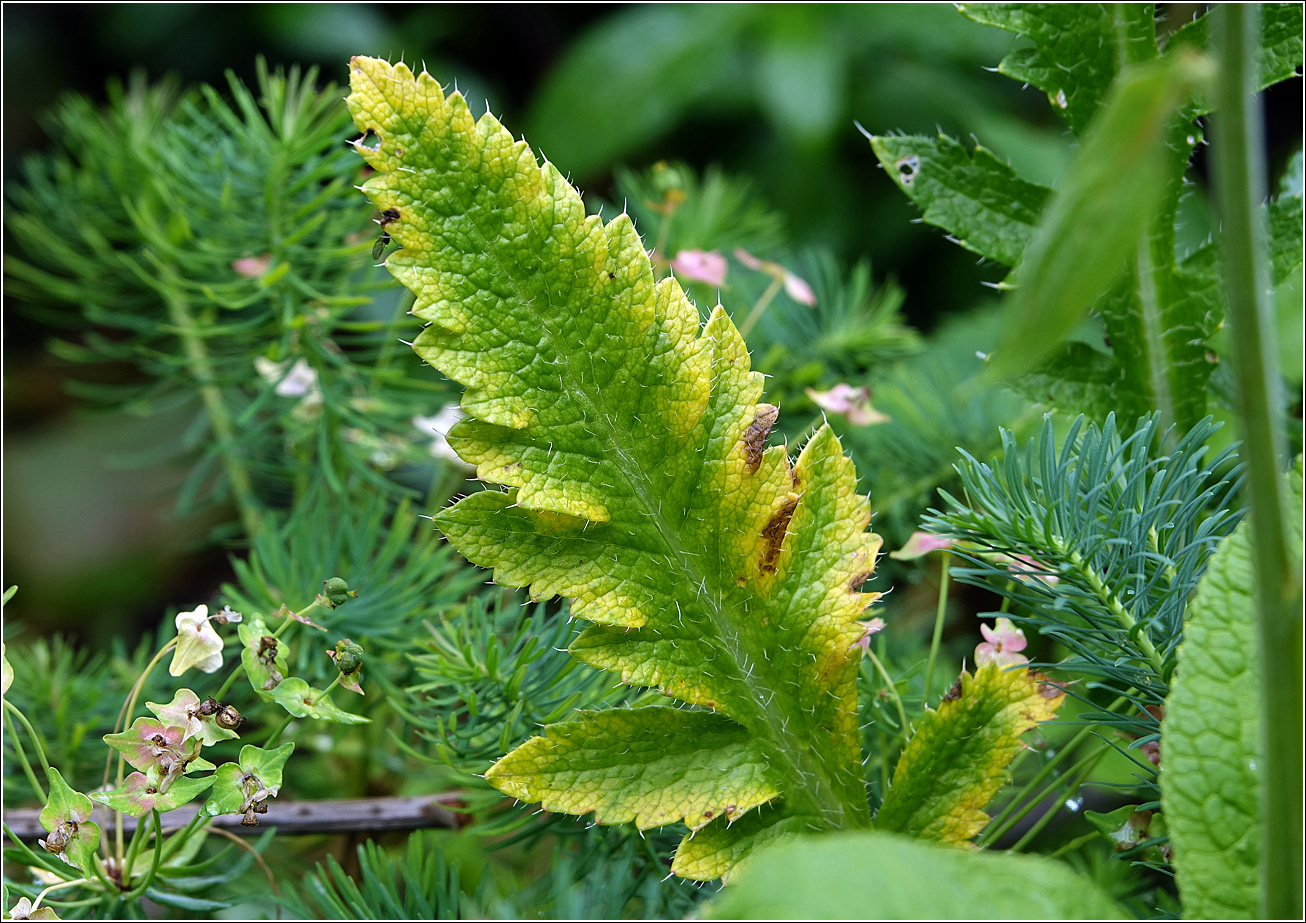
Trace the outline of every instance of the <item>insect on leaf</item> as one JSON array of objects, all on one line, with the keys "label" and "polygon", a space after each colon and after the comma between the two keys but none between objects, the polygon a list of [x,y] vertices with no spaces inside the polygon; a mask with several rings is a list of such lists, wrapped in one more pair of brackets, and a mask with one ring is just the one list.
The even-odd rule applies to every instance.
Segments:
[{"label": "insect on leaf", "polygon": [[[496,488],[474,493],[437,515],[436,523],[456,548],[507,586],[529,587],[533,598],[570,597],[572,614],[592,623],[572,648],[576,657],[689,705],[580,713],[523,745],[489,770],[487,780],[509,794],[559,810],[648,826],[684,821],[717,841],[745,836],[736,819],[812,830],[870,823],[861,772],[855,689],[862,611],[875,597],[858,590],[872,570],[880,539],[866,531],[871,511],[834,433],[819,429],[792,464],[785,446],[766,446],[776,408],[759,403],[763,388],[738,331],[719,305],[705,325],[674,279],[658,281],[629,217],[588,218],[577,190],[488,114],[474,120],[460,94],[446,96],[433,77],[375,59],[354,58],[348,104],[363,138],[355,147],[375,172],[362,187],[377,208],[399,212],[385,228],[400,247],[386,265],[417,296],[413,312],[428,324],[414,344],[419,356],[467,388],[460,405],[467,416],[449,432],[450,445]],[[722,870],[679,864],[676,871],[716,878]]]}]

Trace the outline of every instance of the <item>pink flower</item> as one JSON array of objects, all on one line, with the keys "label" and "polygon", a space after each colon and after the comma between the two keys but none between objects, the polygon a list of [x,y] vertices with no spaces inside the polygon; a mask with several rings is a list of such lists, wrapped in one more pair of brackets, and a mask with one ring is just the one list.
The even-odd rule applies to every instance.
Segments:
[{"label": "pink flower", "polygon": [[869,651],[870,640],[873,635],[883,630],[887,626],[882,618],[875,617],[867,621],[861,621],[857,623],[865,628],[864,633],[854,645],[854,647],[860,647],[864,655]]},{"label": "pink flower", "polygon": [[1052,572],[1054,568],[1027,555],[1021,554],[1008,555],[1004,554],[996,554],[991,558],[996,563],[1007,565],[1013,577],[1029,583],[1041,582],[1052,587],[1058,583],[1059,578]]},{"label": "pink flower", "polygon": [[870,403],[870,387],[864,386],[855,388],[846,383],[839,383],[829,390],[822,392],[807,387],[806,393],[817,405],[830,412],[844,415],[850,424],[864,426],[888,422],[891,418],[875,409]]},{"label": "pink flower", "polygon": [[814,306],[817,302],[814,292],[805,280],[786,270],[783,277],[783,283],[786,293],[795,301],[809,307]]},{"label": "pink flower", "polygon": [[261,257],[246,257],[235,260],[231,263],[231,267],[237,274],[247,278],[259,278],[266,274],[271,264],[271,254],[266,254]]},{"label": "pink flower", "polygon": [[985,639],[984,643],[977,645],[975,655],[977,666],[992,662],[1004,667],[1028,663],[1028,658],[1018,653],[1026,647],[1027,641],[1023,633],[1006,617],[998,617],[995,626],[981,625],[981,633]]},{"label": "pink flower", "polygon": [[890,557],[899,560],[915,560],[935,551],[948,549],[952,547],[952,541],[926,532],[918,531],[912,533],[907,543],[900,549],[889,554]]},{"label": "pink flower", "polygon": [[801,304],[811,307],[817,303],[816,296],[807,282],[777,263],[761,260],[742,248],[736,248],[733,254],[744,266],[752,270],[764,272],[782,283],[785,290],[789,297]]},{"label": "pink flower", "polygon": [[680,250],[671,262],[672,269],[678,274],[690,280],[718,287],[724,284],[728,268],[727,260],[717,252],[696,250]]}]

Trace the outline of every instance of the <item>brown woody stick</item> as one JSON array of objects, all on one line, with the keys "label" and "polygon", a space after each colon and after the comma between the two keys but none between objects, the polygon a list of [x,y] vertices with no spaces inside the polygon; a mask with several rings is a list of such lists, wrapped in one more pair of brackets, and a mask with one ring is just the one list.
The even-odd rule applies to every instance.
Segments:
[{"label": "brown woody stick", "polygon": [[[258,816],[259,826],[241,826],[242,815],[224,815],[213,818],[213,825],[237,833],[255,835],[275,826],[280,835],[326,834],[351,832],[370,833],[389,831],[406,831],[437,827],[456,828],[455,815],[446,805],[458,802],[462,794],[451,792],[437,795],[409,797],[388,797],[289,802],[270,801],[267,813]],[[15,836],[25,840],[43,838],[46,834],[39,822],[40,809],[6,809],[2,817]],[[199,805],[186,805],[163,816],[165,827],[180,827],[189,822],[199,810]],[[124,833],[131,834],[137,825],[137,818],[124,816]]]}]

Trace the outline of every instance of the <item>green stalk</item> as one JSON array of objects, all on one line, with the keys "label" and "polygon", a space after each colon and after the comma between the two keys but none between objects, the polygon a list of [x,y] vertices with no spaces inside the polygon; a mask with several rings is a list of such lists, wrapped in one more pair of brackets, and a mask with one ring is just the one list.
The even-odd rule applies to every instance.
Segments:
[{"label": "green stalk", "polygon": [[1067,781],[1065,789],[1057,796],[1058,801],[1035,822],[1016,843],[1011,846],[1009,851],[1015,853],[1022,852],[1029,844],[1065,806],[1064,797],[1077,790],[1102,758],[1108,751],[1108,747],[1103,747],[1087,757],[1067,772]]},{"label": "green stalk", "polygon": [[894,683],[879,658],[868,647],[866,653],[876,670],[884,681],[884,688],[888,693],[896,708],[900,722],[901,732],[904,738],[909,734],[909,724],[901,698]]},{"label": "green stalk", "polygon": [[783,278],[776,278],[761,295],[742,324],[738,327],[740,336],[745,339],[755,325],[765,312],[769,305],[780,290],[783,284]]},{"label": "green stalk", "polygon": [[[1040,802],[1045,795],[1026,801],[1034,790],[1061,762],[1074,753],[1087,738],[1099,729],[1092,723],[1085,725],[1016,793],[1001,812],[993,819],[977,839],[977,844],[982,848],[1003,835]],[[1120,695],[1105,711],[1113,713],[1129,700]],[[1023,802],[1025,807],[1016,816],[1012,816]]]},{"label": "green stalk", "polygon": [[[25,753],[18,730],[12,722],[5,722],[12,738],[15,753],[34,792],[43,804],[48,800],[48,796],[38,780]],[[12,711],[21,718],[23,717],[18,709],[5,699],[3,703],[4,708]],[[37,740],[38,753],[40,751],[40,744]],[[23,724],[27,723],[24,717]]]},{"label": "green stalk", "polygon": [[234,424],[220,387],[216,384],[212,365],[202,333],[177,288],[169,286],[162,289],[173,325],[180,331],[190,369],[221,450],[224,466],[231,482],[233,495],[248,539],[252,541],[259,531],[261,519],[259,506],[248,470],[238,453]]},{"label": "green stalk", "polygon": [[950,571],[950,551],[944,550],[941,557],[941,578],[935,623],[928,657],[924,680],[924,699],[927,704],[931,695],[933,677],[945,619],[948,595]]},{"label": "green stalk", "polygon": [[[121,897],[123,901],[131,901],[141,897],[156,878],[162,861],[163,841],[161,833],[161,820],[157,810],[151,810],[151,816],[153,820],[154,846],[153,857],[150,868],[137,885]],[[142,823],[138,829],[144,828],[146,824]],[[123,872],[126,874],[126,865]]]},{"label": "green stalk", "polygon": [[1220,242],[1234,357],[1254,554],[1261,694],[1259,774],[1261,782],[1261,903],[1258,915],[1269,918],[1300,918],[1302,911],[1302,646],[1301,579],[1290,561],[1281,494],[1283,465],[1282,436],[1277,426],[1283,415],[1268,292],[1270,288],[1263,229],[1257,216],[1265,191],[1260,108],[1253,100],[1259,83],[1256,62],[1260,33],[1260,6],[1225,3],[1216,9],[1212,45],[1219,64],[1219,77],[1212,89],[1215,111],[1212,148],[1215,199],[1221,227]]}]

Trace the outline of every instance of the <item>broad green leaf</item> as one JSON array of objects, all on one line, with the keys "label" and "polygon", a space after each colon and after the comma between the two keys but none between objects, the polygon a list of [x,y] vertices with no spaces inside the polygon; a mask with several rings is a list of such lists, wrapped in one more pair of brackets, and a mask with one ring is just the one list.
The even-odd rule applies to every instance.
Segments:
[{"label": "broad green leaf", "polygon": [[[1017,269],[1018,283],[1006,306],[1004,334],[988,366],[989,375],[1001,377],[1026,371],[1048,355],[1100,297],[1116,284],[1128,265],[1145,250],[1144,233],[1159,209],[1167,186],[1173,152],[1167,143],[1177,115],[1204,70],[1200,61],[1189,57],[1173,57],[1125,71],[1095,121],[1061,188],[1051,199]],[[1149,363],[1162,363],[1161,344],[1150,341],[1161,335],[1156,286],[1149,274],[1143,285],[1143,320],[1148,323]]]},{"label": "broad green leaf", "polygon": [[958,850],[878,831],[852,832],[790,838],[752,856],[736,878],[702,912],[703,919],[1034,919],[1125,919],[1127,915],[1099,886],[1075,873],[1066,864],[1038,856]]},{"label": "broad green leaf", "polygon": [[[1176,876],[1186,916],[1196,919],[1249,918],[1257,916],[1259,901],[1259,778],[1256,769],[1260,713],[1260,689],[1257,671],[1256,611],[1250,522],[1245,522],[1219,545],[1191,603],[1162,727],[1162,805],[1169,825]],[[1300,566],[1303,539],[1301,459],[1289,477],[1294,553]]]},{"label": "broad green leaf", "polygon": [[693,831],[720,815],[731,819],[773,799],[778,793],[766,780],[765,755],[743,726],[715,713],[650,707],[579,713],[527,742],[496,763],[485,777],[493,786],[521,800],[540,801],[545,810],[576,815],[596,811],[596,823],[635,823],[640,830],[682,821]]},{"label": "broad green leaf", "polygon": [[[386,264],[417,295],[413,313],[428,323],[414,347],[425,360],[466,387],[463,419],[449,434],[450,445],[488,481],[504,489],[475,492],[437,516],[437,524],[455,547],[505,585],[529,587],[533,597],[570,596],[572,614],[594,623],[577,645],[578,656],[740,725],[743,733],[720,733],[703,762],[722,766],[749,740],[765,763],[764,782],[798,823],[821,828],[869,823],[860,763],[855,684],[862,611],[875,597],[858,589],[872,571],[879,538],[866,532],[871,510],[831,429],[820,428],[792,465],[784,446],[765,446],[777,409],[760,403],[762,382],[735,327],[719,306],[705,325],[674,279],[655,281],[648,256],[629,219],[587,217],[577,192],[488,114],[475,121],[460,94],[446,96],[433,78],[373,59],[354,58],[348,104],[365,138],[356,148],[376,173],[362,187],[379,208],[400,212],[387,230],[402,247]],[[645,778],[637,756],[584,803],[601,818],[716,803],[717,779],[664,800],[659,773]],[[668,708],[664,721],[664,749],[696,753],[692,712]],[[535,800],[556,796],[548,773],[512,776],[513,794]],[[566,732],[608,741],[606,720],[582,715]]]},{"label": "broad green leaf", "polygon": [[[1298,76],[1303,63],[1303,8],[1301,3],[1261,3],[1261,23],[1260,88],[1264,89],[1277,83]],[[1203,15],[1179,28],[1170,38],[1166,46],[1167,54],[1182,48],[1191,48],[1205,53],[1209,43],[1210,19]],[[1193,116],[1205,114],[1211,110],[1204,102],[1193,112]]]},{"label": "broad green leaf", "polygon": [[100,838],[100,827],[90,821],[93,805],[90,798],[72,789],[57,770],[51,767],[46,771],[50,789],[47,802],[40,813],[39,821],[49,835],[39,843],[46,850],[58,855],[70,864],[89,875]]},{"label": "broad green leaf", "polygon": [[1268,207],[1269,245],[1272,268],[1272,280],[1275,285],[1281,284],[1301,269],[1303,262],[1303,198],[1299,195],[1281,195],[1270,202]]},{"label": "broad green leaf", "polygon": [[944,229],[966,248],[1009,267],[1015,266],[1031,237],[1051,190],[1022,180],[1011,167],[978,144],[969,154],[961,143],[941,135],[937,136],[870,136],[870,143],[883,168],[922,210],[925,222]]},{"label": "broad green leaf", "polygon": [[337,706],[325,692],[312,687],[300,677],[290,677],[279,684],[271,692],[255,691],[266,701],[273,701],[282,706],[291,715],[302,718],[310,718],[346,724],[370,723],[370,719],[344,710]]},{"label": "broad green leaf", "polygon": [[1084,414],[1093,419],[1105,419],[1107,415],[1118,410],[1131,400],[1131,395],[1121,393],[1122,374],[1112,354],[1105,353],[1083,342],[1073,341],[1064,344],[1037,369],[1012,380],[1011,387],[1031,400]]},{"label": "broad green leaf", "polygon": [[1054,108],[1076,134],[1082,134],[1091,121],[1123,64],[1149,60],[1156,55],[1153,4],[961,3],[957,10],[972,20],[1018,34],[1031,42],[1011,52],[997,67],[1000,73],[1043,90]]},{"label": "broad green leaf", "polygon": [[1019,737],[1039,723],[1053,719],[1066,694],[1024,667],[1005,671],[993,662],[980,666],[973,675],[963,672],[956,686],[935,711],[928,711],[901,754],[882,807],[875,818],[876,829],[909,834],[917,838],[961,845],[982,831],[990,817],[982,810],[1009,779],[1008,766],[1023,747]]},{"label": "broad green leaf", "polygon": [[281,786],[284,767],[294,749],[294,742],[289,742],[270,751],[251,746],[242,747],[238,762],[228,762],[218,767],[213,777],[213,792],[203,808],[210,815],[243,813],[252,805],[277,795]]},{"label": "broad green leaf", "polygon": [[161,792],[157,779],[140,772],[134,772],[128,776],[121,787],[107,792],[92,792],[91,799],[118,811],[133,816],[140,817],[155,809],[164,814],[189,802],[209,787],[213,781],[213,776],[199,777],[183,776],[175,779],[166,792]]},{"label": "broad green leaf", "polygon": [[280,638],[273,638],[273,633],[259,615],[252,615],[238,625],[238,634],[242,645],[241,658],[247,677],[256,692],[265,693],[275,689],[284,679],[288,671],[289,646]]}]

